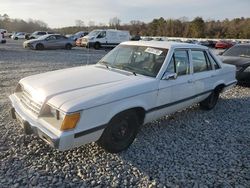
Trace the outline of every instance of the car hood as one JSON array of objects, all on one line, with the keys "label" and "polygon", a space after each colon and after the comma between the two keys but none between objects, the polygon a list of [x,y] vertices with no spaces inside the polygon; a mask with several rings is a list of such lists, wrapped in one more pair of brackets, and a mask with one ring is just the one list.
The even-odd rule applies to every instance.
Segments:
[{"label": "car hood", "polygon": [[100,65],[91,65],[89,66],[85,66],[72,68],[49,72],[27,77],[21,80],[20,84],[31,94],[33,99],[41,103],[47,102],[49,104],[65,112],[73,112],[92,107],[104,104],[124,98],[136,95],[150,91],[152,91],[156,88],[156,84],[148,84],[151,83],[155,83],[156,79],[139,75],[136,76],[127,72],[122,72],[115,70],[110,70]]},{"label": "car hood", "polygon": [[248,65],[249,63],[250,65],[250,58],[241,57],[225,56],[219,56],[219,57],[222,61],[223,63],[230,64],[234,65],[238,67],[243,67]]},{"label": "car hood", "polygon": [[25,43],[29,43],[43,41],[40,39],[32,39],[25,41]]}]

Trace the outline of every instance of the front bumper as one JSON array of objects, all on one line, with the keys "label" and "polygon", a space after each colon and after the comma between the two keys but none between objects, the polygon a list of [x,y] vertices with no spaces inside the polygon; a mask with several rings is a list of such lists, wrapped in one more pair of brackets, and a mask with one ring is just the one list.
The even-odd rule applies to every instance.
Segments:
[{"label": "front bumper", "polygon": [[24,43],[23,46],[23,48],[26,48],[35,49],[33,45],[29,43]]},{"label": "front bumper", "polygon": [[1,43],[6,43],[6,41],[7,40],[3,39],[2,38]]},{"label": "front bumper", "polygon": [[81,46],[84,47],[90,48],[94,47],[95,43],[96,42],[87,42],[89,41],[85,42],[87,41],[82,41]]},{"label": "front bumper", "polygon": [[236,72],[236,79],[237,79],[239,84],[250,84],[250,72],[247,72],[241,71],[240,70]]},{"label": "front bumper", "polygon": [[21,123],[22,128],[24,129],[24,133],[28,135],[33,134],[37,135],[43,140],[53,147],[59,149],[59,145],[60,139],[58,138],[52,138],[45,133],[37,127],[36,127],[32,125],[26,120],[25,120],[14,110],[16,109],[12,107],[10,111],[10,113],[13,119],[16,119],[20,121]]},{"label": "front bumper", "polygon": [[47,143],[51,146],[55,148],[60,150],[64,150],[69,148],[72,146],[68,145],[66,148],[63,143],[67,142],[67,135],[66,137],[62,135],[58,134],[56,135],[39,121],[38,120],[39,118],[36,119],[36,117],[31,115],[27,112],[26,112],[25,108],[21,106],[21,105],[16,98],[17,97],[13,94],[9,96],[12,104],[12,107],[10,111],[12,118],[15,119],[19,120],[21,123],[21,125],[24,130],[25,134],[34,134],[38,136]]}]

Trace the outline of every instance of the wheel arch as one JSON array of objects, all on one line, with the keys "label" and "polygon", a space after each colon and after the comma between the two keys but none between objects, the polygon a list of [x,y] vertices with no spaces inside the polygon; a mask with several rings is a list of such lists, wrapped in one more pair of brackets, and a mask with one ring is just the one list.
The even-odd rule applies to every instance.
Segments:
[{"label": "wheel arch", "polygon": [[35,49],[38,50],[37,48],[39,44],[40,45],[44,48],[45,48],[45,45],[43,43],[39,42],[35,45]]},{"label": "wheel arch", "polygon": [[135,106],[135,107],[128,108],[118,111],[116,112],[118,113],[113,113],[112,117],[111,115],[109,121],[109,122],[115,117],[123,113],[134,111],[139,120],[139,124],[142,125],[144,122],[145,117],[146,113],[146,111],[143,107],[139,106]]},{"label": "wheel arch", "polygon": [[214,89],[215,91],[219,91],[219,93],[222,92],[223,92],[223,91],[226,86],[224,83],[221,83],[217,85]]},{"label": "wheel arch", "polygon": [[[102,47],[101,44],[99,41],[94,42],[93,46],[95,49],[98,49]],[[96,45],[98,45],[96,46]],[[97,47],[98,46],[98,47]]]},{"label": "wheel arch", "polygon": [[[68,42],[68,43],[65,44],[65,49],[71,49],[73,46],[72,44]],[[68,48],[68,47],[69,47],[70,48]]]}]

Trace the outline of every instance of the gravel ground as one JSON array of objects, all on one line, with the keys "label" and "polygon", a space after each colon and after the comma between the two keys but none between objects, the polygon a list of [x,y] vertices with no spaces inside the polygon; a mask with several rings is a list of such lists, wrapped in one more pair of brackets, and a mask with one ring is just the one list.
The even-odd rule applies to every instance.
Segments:
[{"label": "gravel ground", "polygon": [[10,103],[8,98],[20,78],[41,72],[86,64],[87,62],[94,63],[106,53],[103,49],[99,51],[76,48],[70,51],[63,50],[35,51],[22,49],[21,42],[8,40],[6,45],[0,45],[0,162],[0,187],[165,187],[225,187],[250,188],[250,88],[238,86],[222,94],[218,105],[211,111],[203,111],[195,106],[143,126],[135,141],[128,150],[118,154],[110,154],[105,152],[94,143],[90,144],[65,152],[60,152],[53,149],[37,137],[24,135],[18,122],[11,119],[9,115]]}]

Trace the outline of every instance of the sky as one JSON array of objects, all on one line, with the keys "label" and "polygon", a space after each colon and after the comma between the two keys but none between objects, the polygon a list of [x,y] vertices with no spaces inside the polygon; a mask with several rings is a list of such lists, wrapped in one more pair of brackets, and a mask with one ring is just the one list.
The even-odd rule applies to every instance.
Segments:
[{"label": "sky", "polygon": [[87,26],[91,21],[97,24],[108,24],[110,19],[110,18],[117,17],[121,20],[121,23],[128,23],[132,20],[138,20],[146,22],[146,23],[152,21],[153,19],[162,17],[166,19],[170,18],[175,19],[186,17],[190,20],[198,16],[202,17],[206,20],[222,20],[226,18],[231,19],[238,17],[250,17],[250,0],[70,0],[4,0],[0,0],[0,15],[8,14],[10,18],[17,18],[26,20],[30,19],[41,20],[48,24],[49,27],[54,28],[69,26],[76,26],[76,20],[82,20]]}]

